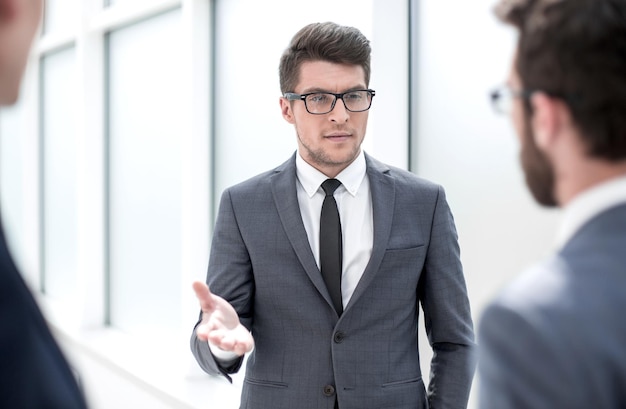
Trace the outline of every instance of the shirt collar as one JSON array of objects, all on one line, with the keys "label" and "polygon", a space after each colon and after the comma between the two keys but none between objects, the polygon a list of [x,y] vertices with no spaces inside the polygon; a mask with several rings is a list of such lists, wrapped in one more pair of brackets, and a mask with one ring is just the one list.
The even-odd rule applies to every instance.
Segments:
[{"label": "shirt collar", "polygon": [[[357,194],[362,182],[366,175],[366,162],[362,149],[356,159],[334,178],[339,180],[347,191],[353,196]],[[296,156],[296,174],[299,181],[309,197],[312,197],[319,190],[321,185],[328,177],[305,161],[298,152]]]},{"label": "shirt collar", "polygon": [[564,209],[563,217],[560,229],[557,236],[557,247],[561,249],[585,223],[589,221],[595,216],[608,209],[615,206],[626,202],[626,174],[602,183],[587,190],[575,197]]}]

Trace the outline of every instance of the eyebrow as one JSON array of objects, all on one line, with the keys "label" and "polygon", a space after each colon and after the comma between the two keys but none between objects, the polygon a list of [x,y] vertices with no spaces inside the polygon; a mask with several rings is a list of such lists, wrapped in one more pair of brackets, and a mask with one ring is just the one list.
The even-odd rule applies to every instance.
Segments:
[{"label": "eyebrow", "polygon": [[[316,93],[327,93],[336,94],[323,88],[316,87],[312,87],[306,89],[302,92],[299,94]],[[358,85],[349,88],[338,94],[349,92],[357,90],[361,90],[368,89],[362,85]]]}]

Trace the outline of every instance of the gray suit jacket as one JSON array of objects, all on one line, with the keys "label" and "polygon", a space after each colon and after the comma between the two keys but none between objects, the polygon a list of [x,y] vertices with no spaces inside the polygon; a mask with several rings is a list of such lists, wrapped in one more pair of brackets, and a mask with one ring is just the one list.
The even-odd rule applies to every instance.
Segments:
[{"label": "gray suit jacket", "polygon": [[[428,407],[428,399],[432,408],[465,408],[475,366],[473,329],[454,223],[442,188],[402,170],[388,167],[366,155],[373,204],[374,240],[371,259],[349,303],[340,317],[336,313],[310,247],[297,204],[295,156],[277,168],[226,190],[223,194],[214,232],[207,281],[212,291],[232,303],[244,325],[251,330],[255,340],[255,349],[249,358],[240,408],[255,409],[285,409],[332,408],[336,397],[341,409],[415,409]],[[420,371],[417,326],[419,301],[423,307],[427,332],[434,352],[428,398]],[[231,373],[239,369],[241,361],[229,368],[222,368],[215,362],[206,343],[197,341],[194,330],[191,339],[192,352],[202,368],[210,374]]]},{"label": "gray suit jacket", "polygon": [[585,224],[554,258],[517,279],[484,313],[481,319],[479,337],[480,409],[510,409],[514,408],[551,409],[626,408],[626,205],[621,205],[604,212]]}]

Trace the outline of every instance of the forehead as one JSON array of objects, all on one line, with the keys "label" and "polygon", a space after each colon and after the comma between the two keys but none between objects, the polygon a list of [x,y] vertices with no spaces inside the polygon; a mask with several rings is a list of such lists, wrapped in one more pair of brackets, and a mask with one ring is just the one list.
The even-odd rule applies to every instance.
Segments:
[{"label": "forehead", "polygon": [[297,92],[302,93],[310,91],[320,90],[338,92],[350,89],[361,88],[365,88],[365,73],[363,67],[359,65],[351,65],[334,63],[326,61],[307,61],[302,64],[300,68],[299,82],[296,87]]}]

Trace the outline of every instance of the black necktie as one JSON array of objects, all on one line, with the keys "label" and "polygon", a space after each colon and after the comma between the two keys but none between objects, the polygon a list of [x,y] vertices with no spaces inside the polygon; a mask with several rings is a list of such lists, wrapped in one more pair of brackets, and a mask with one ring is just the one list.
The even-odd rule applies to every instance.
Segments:
[{"label": "black necktie", "polygon": [[341,291],[342,257],[342,237],[340,219],[336,202],[333,195],[334,191],[341,185],[341,182],[335,179],[328,179],[322,183],[322,187],[326,194],[322,206],[320,221],[320,269],[335,308],[339,315],[343,311]]}]

